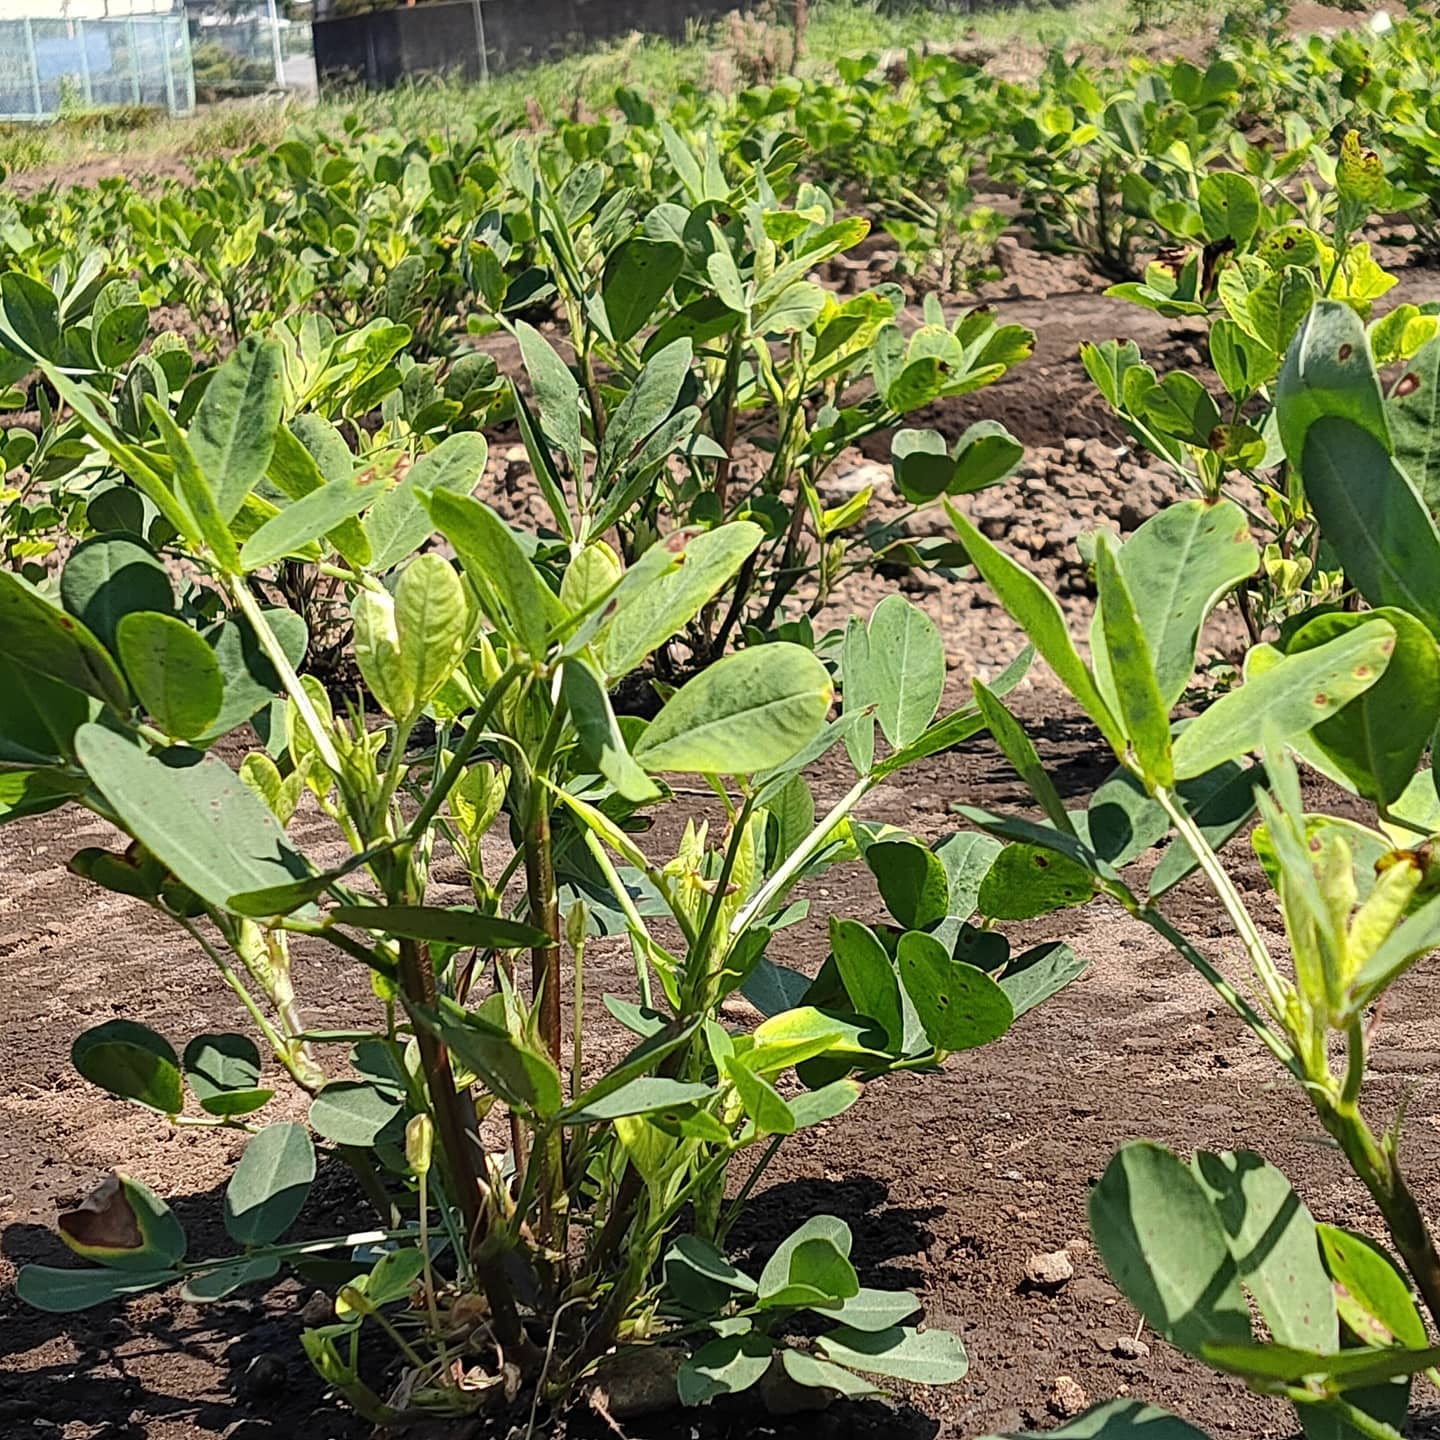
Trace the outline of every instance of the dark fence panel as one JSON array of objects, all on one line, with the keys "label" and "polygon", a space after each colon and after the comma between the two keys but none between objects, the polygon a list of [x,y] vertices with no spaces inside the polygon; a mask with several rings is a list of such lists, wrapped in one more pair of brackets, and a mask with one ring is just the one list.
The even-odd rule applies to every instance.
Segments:
[{"label": "dark fence panel", "polygon": [[[476,80],[480,72],[475,10],[472,0],[447,0],[443,3],[414,5],[342,16],[318,16],[313,26],[316,61],[321,84],[362,82],[372,88],[388,88],[409,75],[448,74]],[[588,44],[637,31],[679,39],[692,22],[710,20],[742,6],[744,0],[481,0],[488,64],[492,72],[579,49]]]}]

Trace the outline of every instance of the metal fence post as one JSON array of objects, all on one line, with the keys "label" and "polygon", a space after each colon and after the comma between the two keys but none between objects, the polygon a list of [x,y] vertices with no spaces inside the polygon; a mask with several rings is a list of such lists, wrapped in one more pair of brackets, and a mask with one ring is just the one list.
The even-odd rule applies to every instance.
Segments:
[{"label": "metal fence post", "polygon": [[74,21],[80,52],[80,64],[83,99],[87,107],[93,106],[93,96],[88,51],[88,47],[83,18],[78,18]]},{"label": "metal fence post", "polygon": [[276,85],[284,89],[285,83],[284,64],[277,11],[276,0],[266,0],[266,7],[270,28]]},{"label": "metal fence post", "polygon": [[489,79],[488,50],[483,13],[483,0],[473,0],[473,4],[476,38],[479,59],[480,79],[482,85],[488,85]]},{"label": "metal fence post", "polygon": [[188,10],[182,5],[178,13],[179,29],[183,59],[183,68],[186,102],[184,113],[188,114],[194,111],[196,102],[193,69],[193,60],[189,25]]},{"label": "metal fence post", "polygon": [[162,44],[161,49],[164,67],[164,79],[168,113],[172,116],[176,114],[176,97],[171,56],[172,47],[170,42],[168,17],[157,17]]},{"label": "metal fence post", "polygon": [[132,14],[127,20],[127,35],[130,63],[132,95],[133,103],[138,106],[141,101],[140,70],[140,58],[136,35],[135,19]]},{"label": "metal fence post", "polygon": [[38,119],[43,117],[44,113],[38,65],[38,56],[35,46],[32,20],[27,16],[24,21],[27,46],[30,61],[32,97],[35,117]]}]

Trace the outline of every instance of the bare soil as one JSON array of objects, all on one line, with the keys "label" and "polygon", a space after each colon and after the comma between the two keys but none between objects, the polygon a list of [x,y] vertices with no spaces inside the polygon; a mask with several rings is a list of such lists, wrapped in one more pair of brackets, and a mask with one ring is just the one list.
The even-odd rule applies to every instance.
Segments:
[{"label": "bare soil", "polygon": [[[830,1211],[850,1221],[865,1280],[914,1288],[930,1320],[963,1333],[973,1368],[961,1385],[774,1423],[717,1409],[627,1428],[627,1434],[714,1440],[752,1435],[950,1440],[1057,1423],[1079,1387],[1092,1402],[1127,1393],[1171,1407],[1215,1436],[1292,1437],[1291,1413],[1188,1360],[1141,1330],[1087,1242],[1086,1193],[1120,1142],[1149,1135],[1179,1149],[1256,1147],[1284,1169],[1318,1217],[1380,1233],[1377,1214],[1290,1086],[1195,974],[1150,932],[1100,904],[1010,928],[1015,944],[1065,937],[1090,964],[1082,979],[1021,1021],[1000,1043],[954,1058],[941,1076],[883,1080],[844,1118],[793,1139],[760,1186],[734,1238],[758,1259],[805,1215]],[[51,1225],[117,1164],[154,1186],[183,1216],[196,1254],[224,1245],[218,1203],[239,1138],[166,1126],[103,1097],[72,1073],[67,1050],[76,1032],[117,1015],[141,1020],[181,1042],[202,1030],[240,1026],[239,1008],[201,954],[132,901],[85,886],[64,868],[76,848],[105,841],[106,826],[80,811],[0,830],[0,959],[5,973],[0,1064],[0,1436],[167,1440],[348,1440],[369,1430],[327,1396],[295,1344],[309,1287],[293,1279],[203,1310],[162,1294],[69,1317],[49,1317],[20,1306],[8,1288],[20,1263],[65,1263]],[[1035,358],[994,389],[939,408],[923,420],[952,436],[983,414],[1002,418],[1032,449],[1020,475],[972,502],[981,525],[1036,567],[1079,626],[1093,601],[1072,541],[1080,529],[1108,523],[1127,531],[1177,495],[1175,480],[1136,459],[1090,392],[1075,353],[1080,340],[1130,334],[1151,357],[1190,358],[1195,332],[1101,297],[1089,278],[1023,251],[1008,263],[1033,293],[992,298],[998,313],[1041,331]],[[1377,1118],[1406,1105],[1408,1173],[1423,1206],[1440,1209],[1440,1007],[1423,972],[1397,986],[1377,1038],[1368,1090]],[[1028,796],[987,739],[931,759],[870,797],[866,813],[933,839],[954,827],[955,803],[1026,809]],[[973,581],[923,578],[909,590],[942,627],[954,671],[949,702],[959,703],[973,673],[994,674],[1019,647],[1017,630]],[[1064,792],[1083,796],[1105,772],[1097,739],[1042,674],[1017,692],[1018,707]],[[813,971],[823,957],[828,915],[873,916],[877,902],[867,871],[852,866],[810,887],[811,914],[775,958]],[[302,948],[295,982],[310,1015],[332,1025],[375,1022],[377,1006],[364,973]],[[1209,894],[1192,878],[1166,900],[1172,918],[1234,973],[1240,950]],[[344,1170],[324,1170],[301,1221],[314,1234],[335,1233],[372,1223]],[[588,992],[634,993],[629,955],[611,941],[596,946]],[[1025,1285],[1028,1256],[1067,1248],[1076,1276],[1052,1295]],[[890,582],[855,581],[820,620],[869,609]],[[489,479],[495,497],[523,510],[528,488],[501,456]],[[1232,851],[1260,917],[1273,917],[1260,872],[1239,840]],[[546,1421],[540,1434],[609,1434],[592,1416]],[[1437,276],[1409,272],[1396,299],[1430,298]],[[819,800],[835,799],[847,783],[838,768],[819,768]],[[883,446],[836,475],[841,488],[887,455]],[[1217,654],[1234,645],[1235,625],[1220,616],[1210,637]],[[601,1047],[618,1043],[597,1003],[592,1016]],[[1440,1437],[1440,1425],[1421,1418],[1412,1434]],[[663,816],[654,843],[662,847],[675,822]]]}]

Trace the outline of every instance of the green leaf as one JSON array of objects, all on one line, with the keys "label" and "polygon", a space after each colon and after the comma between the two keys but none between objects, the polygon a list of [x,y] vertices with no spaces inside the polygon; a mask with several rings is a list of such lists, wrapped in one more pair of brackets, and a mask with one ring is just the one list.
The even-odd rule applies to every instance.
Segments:
[{"label": "green leaf", "polygon": [[873,930],[856,920],[842,920],[832,915],[829,924],[829,947],[847,994],[858,1015],[867,1015],[885,1031],[888,1048],[896,1054],[904,1043],[904,1009],[900,999],[900,976]]},{"label": "green leaf", "polygon": [[229,897],[303,878],[309,871],[301,856],[291,848],[272,813],[225,764],[183,746],[148,754],[124,737],[95,724],[87,724],[76,733],[76,751],[89,776],[130,832],[182,882],[210,905],[227,910]]},{"label": "green leaf", "polygon": [[1328,1273],[1335,1283],[1335,1298],[1341,1318],[1352,1333],[1368,1344],[1379,1346],[1395,1343],[1410,1349],[1424,1349],[1428,1339],[1425,1323],[1416,1305],[1410,1281],[1387,1252],[1370,1237],[1343,1228],[1320,1224],[1315,1227]]},{"label": "green leaf", "polygon": [[82,1077],[119,1098],[129,1100],[167,1115],[178,1115],[185,1106],[179,1059],[169,1042],[149,1028],[127,1019],[114,1019],[81,1033],[72,1044],[71,1062]]},{"label": "green leaf", "polygon": [[312,1102],[308,1114],[309,1123],[318,1135],[337,1144],[365,1148],[373,1147],[382,1133],[393,1127],[397,1137],[400,1128],[397,1122],[404,1112],[404,1105],[389,1092],[368,1081],[329,1081]]},{"label": "green leaf", "polygon": [[283,349],[280,342],[253,335],[244,338],[210,380],[197,407],[189,431],[190,448],[214,496],[221,521],[230,521],[267,470],[281,418],[283,402]]},{"label": "green leaf", "polygon": [[635,759],[649,771],[736,775],[747,774],[781,765],[812,740],[824,724],[833,697],[828,672],[811,651],[786,641],[748,649],[721,659],[684,685],[669,701],[632,749]]},{"label": "green leaf", "polygon": [[940,858],[914,839],[880,840],[866,847],[864,860],[875,876],[879,890],[891,915],[906,929],[924,930],[949,914],[950,879]]},{"label": "green leaf", "polygon": [[409,1298],[417,1281],[424,1271],[425,1256],[419,1248],[408,1248],[387,1251],[377,1262],[365,1280],[365,1292],[370,1301],[377,1306],[392,1304]]},{"label": "green leaf", "polygon": [[279,1123],[268,1126],[250,1139],[225,1191],[224,1223],[232,1239],[244,1246],[263,1246],[277,1241],[290,1227],[304,1206],[316,1173],[315,1152],[307,1128],[299,1123]]},{"label": "green leaf", "polygon": [[1261,223],[1262,209],[1254,181],[1248,177],[1231,171],[1216,171],[1206,176],[1199,186],[1198,201],[1206,239],[1212,243],[1229,238],[1242,250],[1248,247]]},{"label": "green leaf", "polygon": [[221,512],[218,499],[185,434],[166,411],[148,394],[144,397],[148,415],[160,433],[173,470],[176,489],[188,515],[182,533],[193,531],[203,546],[208,547],[217,563],[226,573],[238,575],[241,571],[239,552],[226,518]]},{"label": "green leaf", "polygon": [[136,354],[144,340],[149,326],[149,310],[139,299],[139,289],[132,280],[118,279],[106,284],[96,297],[91,315],[93,348],[96,359],[102,367],[113,370],[125,364]]},{"label": "green leaf", "polygon": [[353,603],[356,661],[383,708],[402,723],[413,720],[453,675],[464,656],[469,632],[469,603],[463,582],[446,559],[433,553],[416,556],[401,574],[392,598],[388,593],[366,590]]},{"label": "green leaf", "polygon": [[1356,1016],[1418,959],[1440,946],[1440,898],[1430,900],[1413,913],[1411,917],[1393,930],[1361,968],[1351,984],[1347,1006],[1347,1015]]},{"label": "green leaf", "polygon": [[562,671],[562,693],[577,733],[579,758],[584,765],[591,767],[607,780],[622,798],[637,804],[657,799],[661,792],[634,760],[622,734],[602,680],[583,656],[565,660]]},{"label": "green leaf", "polygon": [[738,1061],[732,1061],[726,1069],[746,1114],[754,1123],[757,1132],[761,1135],[786,1135],[794,1133],[797,1127],[795,1117],[784,1099],[770,1082]]},{"label": "green leaf", "polygon": [[33,1264],[20,1267],[15,1280],[15,1292],[18,1298],[34,1308],[51,1313],[62,1314],[71,1313],[142,1293],[176,1281],[181,1277],[173,1270],[138,1271],[103,1268],[59,1268]]},{"label": "green leaf", "polygon": [[1113,686],[1113,708],[1125,730],[1128,744],[1120,759],[1130,755],[1149,785],[1168,787],[1174,782],[1168,707],[1162,699],[1146,639],[1109,538],[1102,532],[1097,543],[1096,560],[1101,628],[1108,672]]},{"label": "green leaf", "polygon": [[564,1104],[560,1075],[549,1055],[514,1036],[493,1018],[504,1014],[496,995],[478,1012],[467,1012],[442,996],[438,1011],[416,1010],[417,1020],[436,1031],[462,1063],[478,1075],[507,1105],[547,1119],[557,1114]]},{"label": "green leaf", "polygon": [[1118,1399],[1092,1409],[1070,1423],[1043,1433],[1030,1432],[982,1437],[982,1440],[1208,1440],[1202,1432],[1170,1413],[1135,1400]]},{"label": "green leaf", "polygon": [[371,548],[370,570],[381,575],[411,556],[433,530],[431,518],[420,497],[442,493],[468,496],[483,476],[488,456],[488,443],[478,432],[465,431],[450,435],[434,449],[419,457],[400,481],[377,500],[361,523]]},{"label": "green leaf", "polygon": [[908,931],[900,937],[897,948],[898,969],[904,989],[919,1018],[927,1039],[937,1050],[959,1051],[985,1044],[1005,1033],[1014,1019],[1010,1001],[995,980],[979,968],[954,960],[937,938],[922,932]]},{"label": "green leaf", "polygon": [[840,1305],[823,1307],[828,1314],[850,1329],[870,1333],[881,1332],[898,1326],[921,1308],[919,1299],[913,1294],[903,1291],[884,1291],[861,1286],[854,1294],[843,1299]]},{"label": "green leaf", "polygon": [[580,415],[580,388],[570,369],[538,331],[524,321],[515,324],[523,362],[529,375],[544,434],[559,448],[569,463],[572,479],[578,482],[585,476]]},{"label": "green leaf", "polygon": [[1421,623],[1402,610],[1388,608],[1362,613],[1331,613],[1316,616],[1301,627],[1287,646],[1287,654],[1303,653],[1366,624],[1372,618],[1382,618],[1394,628],[1397,643],[1383,674],[1374,684],[1310,733],[1312,742],[1339,767],[1363,797],[1387,806],[1398,800],[1412,780],[1440,716],[1440,651],[1433,636]]},{"label": "green leaf", "polygon": [[45,601],[19,577],[7,571],[0,571],[0,655],[20,668],[96,698],[124,715],[129,710],[129,693],[123,677],[100,641],[81,623]]},{"label": "green leaf", "polygon": [[1250,1321],[1229,1241],[1204,1188],[1174,1155],[1150,1141],[1132,1142],[1117,1152],[1089,1197],[1091,1232],[1111,1278],[1157,1333],[1189,1354],[1198,1355],[1208,1342],[1244,1343],[1251,1337]]},{"label": "green leaf", "polygon": [[695,1082],[685,1082],[658,1076],[641,1076],[577,1109],[573,1107],[566,1110],[567,1122],[578,1123],[607,1122],[621,1116],[649,1114],[703,1101],[715,1093],[711,1086]]},{"label": "green leaf", "polygon": [[150,611],[168,615],[175,610],[175,600],[168,572],[150,548],[137,539],[126,535],[100,534],[80,543],[67,559],[61,575],[60,593],[66,611],[80,620],[113,655],[115,651],[115,634],[119,620],[131,612]]},{"label": "green leaf", "polygon": [[[1309,477],[1303,458],[1312,428],[1318,421],[1348,421],[1365,432],[1388,457],[1390,441],[1382,395],[1362,320],[1352,307],[1339,301],[1317,299],[1290,347],[1276,389],[1276,415],[1285,453],[1291,464],[1299,467],[1309,493]],[[1321,513],[1322,526],[1333,544],[1339,539]]]},{"label": "green leaf", "polygon": [[753,1295],[756,1289],[755,1281],[732,1264],[714,1244],[694,1234],[677,1236],[665,1254],[663,1269],[666,1294],[693,1313],[708,1316],[715,1314],[737,1295]]},{"label": "green leaf", "polygon": [[195,1304],[213,1303],[227,1297],[248,1285],[272,1279],[280,1272],[280,1260],[278,1256],[261,1254],[244,1259],[232,1264],[210,1269],[190,1277],[182,1288],[181,1297],[188,1302]]},{"label": "green leaf", "polygon": [[1288,656],[1213,703],[1181,732],[1174,745],[1175,774],[1179,781],[1194,778],[1260,747],[1267,733],[1283,742],[1303,735],[1368,689],[1383,674],[1395,645],[1395,630],[1386,620],[1370,618],[1357,629],[1301,654]]},{"label": "green leaf", "polygon": [[1328,543],[1334,547],[1351,582],[1373,606],[1395,606],[1409,612],[1440,637],[1440,532],[1408,479],[1373,436],[1352,421],[1323,415],[1308,427],[1299,463],[1306,494]]},{"label": "green leaf", "polygon": [[42,282],[17,269],[13,269],[0,276],[0,339],[9,338],[18,343],[20,352],[38,357],[58,358],[61,338],[59,304],[54,292]]},{"label": "green leaf", "polygon": [[604,671],[611,681],[628,674],[665,641],[682,631],[726,585],[763,540],[764,532],[758,524],[740,520],[697,535],[682,533],[665,537],[652,548],[657,560],[671,559],[675,564],[658,577],[633,586],[626,583],[650,558],[650,550],[629,572],[613,599],[615,612],[604,637]]},{"label": "green leaf", "polygon": [[1427,341],[1413,357],[1390,389],[1385,408],[1396,460],[1409,478],[1432,517],[1440,510],[1440,336]]},{"label": "green leaf", "polygon": [[544,947],[552,943],[545,932],[528,924],[500,916],[483,914],[474,909],[458,907],[353,905],[336,907],[327,913],[328,921],[393,936],[484,949],[515,949]]},{"label": "green leaf", "polygon": [[633,236],[612,251],[606,261],[601,292],[614,343],[627,343],[650,321],[661,301],[679,276],[684,265],[685,253],[682,245]]},{"label": "green leaf", "polygon": [[1440,1348],[1424,1348],[1417,1350],[1355,1348],[1336,1353],[1322,1353],[1284,1345],[1247,1342],[1207,1342],[1200,1355],[1214,1367],[1228,1373],[1291,1385],[1312,1376],[1325,1378],[1341,1389],[1366,1388],[1396,1377],[1416,1374],[1440,1362]]},{"label": "green leaf", "polygon": [[548,647],[550,630],[565,618],[558,598],[545,583],[506,524],[489,507],[467,495],[456,495],[440,489],[430,496],[430,512],[438,529],[451,541],[489,619],[498,626],[507,627],[531,656],[542,659]]},{"label": "green leaf", "polygon": [[861,1096],[864,1088],[856,1081],[847,1077],[829,1083],[816,1090],[804,1091],[787,1102],[797,1131],[831,1120],[846,1112]]},{"label": "green leaf", "polygon": [[988,835],[973,831],[962,831],[950,835],[935,845],[934,852],[941,861],[947,873],[949,892],[946,909],[948,914],[962,919],[967,918],[975,911],[980,887],[986,874],[1003,848],[1002,843]]},{"label": "green leaf", "polygon": [[945,681],[944,649],[936,626],[925,614],[900,595],[887,595],[876,607],[868,626],[867,678],[864,682],[865,693],[874,700],[880,727],[894,750],[918,740],[938,711]]},{"label": "green leaf", "polygon": [[1339,1349],[1340,1339],[1335,1298],[1330,1281],[1320,1261],[1315,1222],[1282,1173],[1253,1151],[1216,1154],[1201,1150],[1193,1159],[1191,1169],[1210,1197],[1213,1209],[1226,1235],[1240,1280],[1255,1302],[1273,1338],[1279,1343],[1326,1351]]},{"label": "green leaf", "polygon": [[1074,834],[1074,827],[1061,799],[1028,734],[1000,699],[977,678],[971,683],[981,717],[1003,754],[1025,783],[1052,823],[1062,832]]},{"label": "green leaf", "polygon": [[1086,962],[1076,956],[1068,944],[1053,941],[1040,944],[1024,952],[1008,965],[997,981],[1010,1001],[1016,1019],[1056,993],[1080,975],[1086,967]]},{"label": "green leaf", "polygon": [[834,1305],[859,1294],[859,1283],[848,1257],[852,1247],[851,1231],[844,1221],[830,1215],[813,1216],[782,1241],[762,1271],[756,1292],[760,1308],[779,1308],[830,1304]]},{"label": "green leaf", "polygon": [[816,1348],[824,1359],[847,1368],[918,1384],[935,1385],[951,1384],[963,1379],[968,1370],[968,1360],[960,1337],[943,1330],[932,1329],[922,1332],[909,1328],[897,1328],[871,1333],[842,1327],[818,1337]]},{"label": "green leaf", "polygon": [[1031,919],[1063,908],[1085,904],[1097,894],[1092,869],[1067,855],[1040,844],[1019,843],[1007,846],[995,859],[981,883],[977,897],[977,908],[988,919],[1013,920]]},{"label": "green leaf", "polygon": [[259,527],[242,545],[240,555],[242,568],[248,572],[273,564],[286,557],[295,555],[377,501],[384,492],[372,467],[352,477],[324,484],[285,507]]},{"label": "green leaf", "polygon": [[690,370],[692,347],[688,336],[671,342],[650,357],[622,403],[610,416],[600,448],[594,484],[601,485],[621,467],[636,449],[674,409]]},{"label": "green leaf", "polygon": [[[208,731],[195,742],[204,747],[243,724],[278,696],[284,687],[273,664],[262,649],[248,620],[237,612],[205,633],[223,677],[224,694],[220,711]],[[306,655],[309,639],[304,619],[289,609],[264,610],[265,622],[292,666],[298,670]]]},{"label": "green leaf", "polygon": [[716,1397],[743,1392],[758,1382],[770,1365],[773,1343],[768,1337],[752,1331],[742,1334],[722,1337],[706,1344],[685,1360],[677,1374],[678,1395],[683,1406],[703,1405]]},{"label": "green leaf", "polygon": [[258,1087],[261,1071],[261,1060],[258,1048],[247,1036],[230,1033],[196,1035],[186,1046],[183,1058],[185,1077],[202,1108],[209,1114],[226,1117],[248,1114],[262,1107],[274,1093]]},{"label": "green leaf", "polygon": [[842,1367],[819,1360],[804,1352],[790,1348],[784,1348],[779,1351],[785,1371],[791,1380],[806,1387],[832,1391],[848,1399],[862,1398],[880,1393],[877,1388]]},{"label": "green leaf", "polygon": [[1058,604],[1047,588],[992,545],[966,517],[946,501],[947,510],[970,559],[1014,619],[1020,624],[1033,644],[1118,754],[1124,751],[1124,738],[1092,675],[1074,647]]},{"label": "green leaf", "polygon": [[216,656],[203,637],[182,620],[152,611],[134,611],[120,618],[116,631],[117,650],[127,676],[142,706],[168,735],[183,739],[195,739],[206,732],[219,715],[224,697],[224,682]]}]

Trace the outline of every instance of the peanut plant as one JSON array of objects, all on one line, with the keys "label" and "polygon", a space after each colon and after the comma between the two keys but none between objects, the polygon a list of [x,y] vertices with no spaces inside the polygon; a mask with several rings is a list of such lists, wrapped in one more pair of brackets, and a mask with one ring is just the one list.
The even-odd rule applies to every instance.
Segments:
[{"label": "peanut plant", "polygon": [[[1365,325],[1353,305],[1320,300],[1300,327],[1276,384],[1276,423],[1297,491],[1341,564],[1350,605],[1316,603],[1271,641],[1249,648],[1242,683],[1187,720],[1173,714],[1195,664],[1197,637],[1210,610],[1253,572],[1260,558],[1243,511],[1218,494],[1162,510],[1121,545],[1101,534],[1095,548],[1099,600],[1084,661],[1049,594],[954,509],[953,520],[970,557],[1113,751],[1119,768],[1082,813],[1067,812],[1020,735],[993,728],[1046,815],[1045,823],[966,810],[981,830],[1037,846],[1080,902],[1103,896],[1158,933],[1206,979],[1306,1095],[1320,1124],[1367,1189],[1385,1225],[1394,1254],[1364,1235],[1316,1222],[1275,1168],[1253,1153],[1197,1154],[1188,1165],[1150,1141],[1124,1147],[1090,1196],[1091,1229],[1110,1273],[1153,1330],[1186,1352],[1266,1393],[1291,1401],[1306,1435],[1398,1437],[1414,1377],[1436,1374],[1426,1320],[1440,1323],[1440,1263],[1432,1229],[1401,1164],[1402,1111],[1378,1130],[1362,1108],[1369,1056],[1391,986],[1437,946],[1432,840],[1440,821],[1433,770],[1425,763],[1440,708],[1440,652],[1431,578],[1440,573],[1440,534],[1412,475],[1434,436],[1406,400],[1420,387],[1401,380],[1385,395]],[[1244,975],[1232,975],[1168,919],[1156,901],[1184,875],[1198,868],[1243,945]],[[1247,901],[1219,851],[1259,811],[1251,842],[1277,903],[1289,957],[1277,954],[1260,909]],[[1199,1433],[1139,1406],[1109,1406],[1061,1434],[1106,1436]],[[1372,823],[1307,810],[1297,766],[1316,771],[1372,808]],[[1168,835],[1174,838],[1152,869],[1136,862]]]}]

